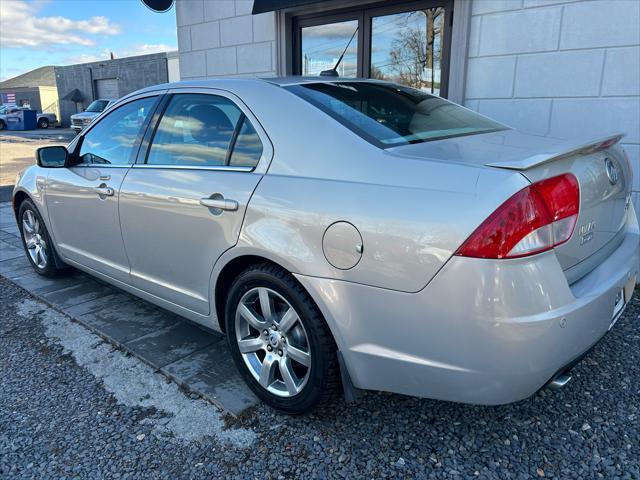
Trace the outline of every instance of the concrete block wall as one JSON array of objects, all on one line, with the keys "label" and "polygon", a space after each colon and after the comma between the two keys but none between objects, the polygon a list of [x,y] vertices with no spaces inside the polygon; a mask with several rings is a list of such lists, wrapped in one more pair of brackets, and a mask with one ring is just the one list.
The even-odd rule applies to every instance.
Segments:
[{"label": "concrete block wall", "polygon": [[183,80],[233,76],[274,76],[276,71],[275,14],[271,12],[257,15],[251,15],[253,0],[176,0],[177,13],[178,43],[180,54],[180,73]]},{"label": "concrete block wall", "polygon": [[640,213],[640,0],[473,0],[465,94],[466,106],[528,133],[565,138],[619,131],[627,133],[623,144],[631,159],[634,170],[634,200],[636,211]]},{"label": "concrete block wall", "polygon": [[159,53],[153,54],[65,66],[55,67],[55,72],[58,95],[60,99],[60,120],[62,125],[66,127],[70,125],[70,116],[76,112],[76,103],[66,100],[61,100],[74,89],[78,89],[84,98],[83,107],[86,108],[95,98],[95,81],[102,79],[117,79],[118,85],[118,92],[121,97],[127,94],[142,88],[158,84],[165,83],[169,80],[168,63],[169,58],[175,57],[175,53]]}]

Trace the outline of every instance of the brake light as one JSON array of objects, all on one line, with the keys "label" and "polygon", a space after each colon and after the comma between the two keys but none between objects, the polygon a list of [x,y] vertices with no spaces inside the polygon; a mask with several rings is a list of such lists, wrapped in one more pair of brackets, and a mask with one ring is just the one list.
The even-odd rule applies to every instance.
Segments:
[{"label": "brake light", "polygon": [[486,219],[471,235],[455,253],[460,256],[493,259],[516,258],[536,254],[553,248],[569,240],[576,225],[579,209],[579,183],[573,174],[565,174],[534,183],[513,195]]}]

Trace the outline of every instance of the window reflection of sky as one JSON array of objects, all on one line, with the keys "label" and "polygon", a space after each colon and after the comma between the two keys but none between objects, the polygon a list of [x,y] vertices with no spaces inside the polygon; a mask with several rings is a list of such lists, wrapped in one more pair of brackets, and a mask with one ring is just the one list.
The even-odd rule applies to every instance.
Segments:
[{"label": "window reflection of sky", "polygon": [[[302,28],[302,75],[318,76],[322,70],[332,69],[349,42],[349,40],[358,26],[357,20],[347,21]],[[353,39],[338,69],[340,77],[355,77],[357,73],[357,55],[358,39],[356,35]]]},{"label": "window reflection of sky", "polygon": [[229,163],[233,166],[255,166],[259,161],[262,151],[262,142],[248,119],[241,115],[241,111],[228,99],[216,95],[186,94],[174,97],[162,118],[152,141],[147,161],[151,165],[202,166],[222,166],[226,164],[228,153],[237,123],[242,121]]},{"label": "window reflection of sky", "polygon": [[[417,31],[421,32],[422,36],[426,37],[426,29],[427,15],[422,11],[416,11],[380,17],[374,17],[372,20],[372,47],[372,64],[376,65],[380,68],[384,68],[387,64],[391,63],[390,52],[393,47],[394,42],[400,38],[400,33],[410,31]],[[436,35],[434,39],[434,50],[439,53],[440,47],[440,38]],[[436,28],[440,28],[442,21],[442,15],[437,17],[434,23]],[[436,60],[439,60],[437,53]]]},{"label": "window reflection of sky", "polygon": [[[442,38],[439,33],[444,23],[444,8],[429,9],[433,19],[433,29],[435,33],[433,41],[433,67],[427,65],[427,29],[428,17],[426,9],[375,17],[371,19],[371,77],[398,81],[419,88],[424,88],[439,94]],[[302,74],[312,76],[319,75],[321,71],[333,68],[359,24],[357,20],[346,21],[301,28],[302,44],[301,66]],[[357,77],[357,68],[358,36],[356,35],[349,46],[338,69],[339,77]]]},{"label": "window reflection of sky", "polygon": [[141,128],[151,108],[156,100],[154,96],[134,101],[119,108],[108,115],[103,119],[85,135],[79,153],[82,163],[125,165],[130,162],[133,148]]}]

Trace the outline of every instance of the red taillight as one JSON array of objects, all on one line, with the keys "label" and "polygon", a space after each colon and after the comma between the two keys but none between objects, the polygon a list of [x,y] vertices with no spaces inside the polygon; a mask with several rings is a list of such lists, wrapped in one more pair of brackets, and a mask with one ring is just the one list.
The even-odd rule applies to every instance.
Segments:
[{"label": "red taillight", "polygon": [[576,177],[571,174],[565,174],[534,183],[513,195],[486,219],[472,234],[457,251],[456,255],[469,257],[497,259],[522,257],[546,251],[569,240],[575,227],[579,210],[579,186]]}]

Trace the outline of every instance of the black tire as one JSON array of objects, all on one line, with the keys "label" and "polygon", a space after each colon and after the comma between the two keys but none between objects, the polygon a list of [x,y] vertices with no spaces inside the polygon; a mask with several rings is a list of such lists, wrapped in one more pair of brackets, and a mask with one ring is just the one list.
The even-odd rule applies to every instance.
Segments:
[{"label": "black tire", "polygon": [[47,129],[49,126],[49,121],[48,119],[43,117],[44,118],[39,119],[38,122],[38,128],[45,129]]},{"label": "black tire", "polygon": [[2,120],[0,120],[0,130],[5,130],[6,126],[5,122]]},{"label": "black tire", "polygon": [[[336,345],[329,329],[321,313],[309,295],[293,276],[276,265],[265,263],[250,267],[238,275],[231,286],[225,307],[225,318],[227,339],[235,364],[246,382],[255,394],[271,407],[289,414],[304,414],[314,409],[334,402],[341,389],[339,381],[339,370]],[[236,326],[235,317],[239,302],[248,291],[260,287],[265,287],[275,292],[287,301],[295,310],[308,338],[311,361],[308,380],[299,393],[286,398],[273,394],[260,385],[249,370],[242,357],[236,339]]]},{"label": "black tire", "polygon": [[[18,215],[18,225],[21,235],[24,251],[33,269],[40,275],[47,277],[54,277],[59,275],[66,270],[54,249],[53,244],[46,228],[46,225],[43,220],[37,209],[31,200],[27,199],[20,204]],[[39,234],[45,245],[41,245],[45,252],[47,259],[46,264],[42,266],[36,264],[31,255],[27,246],[27,241],[25,237],[24,218],[30,211],[33,216],[39,223]]]}]

